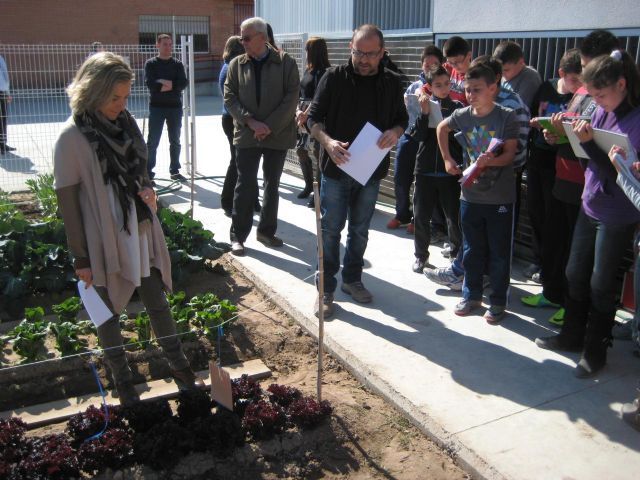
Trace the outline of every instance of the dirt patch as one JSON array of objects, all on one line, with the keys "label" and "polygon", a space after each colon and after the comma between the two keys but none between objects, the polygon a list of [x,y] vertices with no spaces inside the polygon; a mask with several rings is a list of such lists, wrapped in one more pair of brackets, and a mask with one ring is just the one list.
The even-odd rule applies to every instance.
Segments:
[{"label": "dirt patch", "polygon": [[[463,479],[471,477],[455,465],[455,461],[424,436],[396,410],[355,380],[336,360],[327,355],[324,359],[323,398],[331,402],[335,410],[329,421],[311,431],[289,431],[269,441],[248,444],[237,450],[231,458],[217,459],[209,454],[191,454],[181,460],[171,472],[157,472],[141,466],[117,472],[105,472],[98,478],[145,479],[167,478],[178,479],[313,479],[317,478],[358,480],[363,479]],[[210,291],[237,304],[243,315],[225,333],[220,354],[223,365],[260,357],[273,372],[272,378],[264,380],[263,388],[273,383],[295,386],[308,395],[316,395],[317,343],[285,313],[264,298],[251,283],[226,262],[221,261],[227,275],[203,273],[192,276],[186,290],[188,295]],[[52,433],[63,429],[65,425],[54,425],[32,431],[30,434]],[[217,358],[215,347],[205,344],[206,353]]]}]

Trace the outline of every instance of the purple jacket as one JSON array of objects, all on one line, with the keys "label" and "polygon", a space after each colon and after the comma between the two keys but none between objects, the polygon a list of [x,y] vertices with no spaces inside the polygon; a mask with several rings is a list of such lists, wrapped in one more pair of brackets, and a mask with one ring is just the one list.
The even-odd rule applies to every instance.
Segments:
[{"label": "purple jacket", "polygon": [[[608,152],[604,152],[592,140],[581,144],[590,158],[586,161],[585,184],[582,196],[582,207],[587,215],[605,224],[622,225],[640,222],[640,213],[616,183],[617,173],[608,156]],[[591,123],[594,128],[627,134],[636,151],[640,150],[640,107],[634,109],[625,101],[614,112],[608,113],[599,106],[592,116]]]}]

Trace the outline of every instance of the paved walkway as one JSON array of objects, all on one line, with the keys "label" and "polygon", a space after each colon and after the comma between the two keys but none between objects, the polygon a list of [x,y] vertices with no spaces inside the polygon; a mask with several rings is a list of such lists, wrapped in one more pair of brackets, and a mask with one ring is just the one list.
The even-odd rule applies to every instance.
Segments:
[{"label": "paved walkway", "polygon": [[[363,381],[382,394],[438,442],[455,452],[463,466],[480,477],[520,479],[637,479],[640,468],[640,435],[618,419],[621,403],[632,400],[640,375],[640,362],[631,355],[631,342],[616,342],[605,370],[594,380],[578,380],[571,374],[579,355],[561,355],[536,348],[533,338],[552,332],[546,320],[554,311],[521,307],[519,296],[540,291],[540,287],[520,277],[521,264],[513,265],[510,314],[499,326],[490,326],[479,316],[459,318],[451,313],[459,294],[439,287],[411,271],[413,240],[404,230],[390,231],[384,227],[392,214],[389,208],[379,207],[372,222],[363,281],[375,296],[372,305],[354,304],[346,294],[336,291],[336,319],[326,323],[326,346]],[[285,174],[282,179],[278,234],[286,241],[282,249],[270,249],[255,241],[255,227],[246,244],[248,255],[235,262],[308,330],[318,331],[312,308],[316,293],[312,281],[315,265],[315,216],[296,196],[303,181]],[[197,119],[199,170],[206,175],[223,176],[228,165],[228,148],[217,116],[204,116]],[[221,178],[197,181],[195,188],[195,215],[222,241],[228,241],[229,220],[220,209]],[[185,186],[181,192],[164,197],[179,210],[188,209],[189,192]],[[432,264],[447,265],[438,247],[430,247]]]}]

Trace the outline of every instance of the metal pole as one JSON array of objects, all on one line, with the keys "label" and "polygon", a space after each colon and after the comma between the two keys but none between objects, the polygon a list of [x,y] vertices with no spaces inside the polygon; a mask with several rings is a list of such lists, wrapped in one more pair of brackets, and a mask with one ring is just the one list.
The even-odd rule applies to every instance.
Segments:
[{"label": "metal pole", "polygon": [[189,35],[188,45],[189,71],[189,98],[190,104],[189,113],[190,111],[191,141],[190,147],[191,153],[191,177],[190,175],[191,185],[190,200],[191,204],[190,209],[192,219],[194,215],[194,199],[195,193],[194,189],[195,181],[195,174],[197,165],[196,148],[196,123],[195,100],[195,72],[194,49],[194,42],[193,35]]},{"label": "metal pole", "polygon": [[318,281],[318,322],[319,327],[318,334],[318,351],[317,374],[317,394],[318,402],[322,402],[322,383],[323,361],[324,316],[323,302],[324,294],[324,279],[323,256],[322,230],[321,223],[319,185],[315,180],[313,185],[314,197],[314,203],[316,219],[318,259],[318,268],[319,272]]}]

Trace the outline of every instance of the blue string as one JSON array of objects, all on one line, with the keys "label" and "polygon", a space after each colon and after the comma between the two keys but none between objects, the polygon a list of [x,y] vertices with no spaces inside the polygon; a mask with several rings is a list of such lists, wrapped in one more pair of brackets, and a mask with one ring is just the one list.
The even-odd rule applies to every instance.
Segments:
[{"label": "blue string", "polygon": [[99,391],[102,398],[105,420],[104,426],[101,431],[84,440],[83,444],[99,438],[106,432],[109,422],[109,412],[106,400],[106,395],[104,391],[101,383],[94,363],[90,362],[91,367],[95,378],[98,385]]},{"label": "blue string", "polygon": [[221,323],[218,327],[217,345],[218,347],[218,361],[217,363],[220,368],[221,365],[221,339],[223,335],[223,326]]}]

